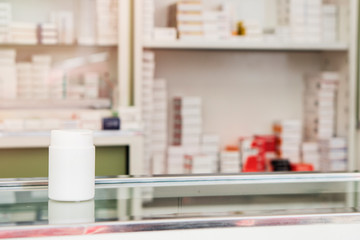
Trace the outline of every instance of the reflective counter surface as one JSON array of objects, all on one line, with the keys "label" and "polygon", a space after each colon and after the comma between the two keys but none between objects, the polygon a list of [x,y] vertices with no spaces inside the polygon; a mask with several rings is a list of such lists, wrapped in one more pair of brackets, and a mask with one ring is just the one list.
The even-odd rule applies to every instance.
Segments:
[{"label": "reflective counter surface", "polygon": [[359,202],[359,190],[360,173],[339,173],[334,174],[227,175],[219,176],[177,176],[97,178],[95,200],[83,202],[56,202],[48,199],[47,184],[46,179],[0,179],[0,238],[10,238],[77,235],[111,233],[189,229],[244,227],[289,225],[325,224],[334,223],[360,223]]}]

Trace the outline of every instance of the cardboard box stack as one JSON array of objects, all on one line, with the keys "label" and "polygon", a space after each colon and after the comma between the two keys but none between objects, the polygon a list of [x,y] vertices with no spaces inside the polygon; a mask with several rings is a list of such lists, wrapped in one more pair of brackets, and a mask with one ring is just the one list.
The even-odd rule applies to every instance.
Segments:
[{"label": "cardboard box stack", "polygon": [[77,40],[78,44],[83,45],[95,45],[96,43],[96,26],[97,20],[95,16],[97,15],[95,1],[93,0],[80,0],[78,1],[79,5],[79,9],[77,14],[78,16],[78,22],[79,24],[77,28]]},{"label": "cardboard box stack", "polygon": [[173,101],[173,145],[178,146],[188,147],[199,146],[202,130],[202,99],[199,97],[176,97]]},{"label": "cardboard box stack", "polygon": [[226,7],[224,3],[224,7],[222,4],[221,9],[222,10],[216,11],[212,11],[204,10],[203,13],[203,28],[204,38],[207,40],[225,40],[230,38],[231,36],[232,29],[231,28],[231,17],[228,11],[226,11]]},{"label": "cardboard box stack", "polygon": [[19,44],[29,44],[33,45],[37,43],[38,42],[37,33],[37,24],[33,23],[19,22],[12,22],[10,25],[10,38],[12,43]]},{"label": "cardboard box stack", "polygon": [[100,76],[99,73],[93,72],[88,72],[84,74],[84,78],[85,94],[85,99],[98,99],[99,97],[100,80]]},{"label": "cardboard box stack", "polygon": [[18,94],[18,98],[21,99],[32,99],[33,97],[32,75],[32,64],[29,62],[19,62],[21,63],[16,63],[17,76],[18,84],[17,88]]},{"label": "cardboard box stack", "polygon": [[321,171],[342,171],[346,170],[347,158],[346,140],[342,138],[337,138],[335,131],[336,112],[337,92],[340,79],[339,73],[335,72],[323,72],[319,74],[309,76],[306,78],[305,105],[305,115],[306,125],[305,132],[307,140],[319,141],[320,151],[319,167]]},{"label": "cardboard box stack", "polygon": [[320,171],[320,154],[319,143],[317,142],[304,142],[302,145],[302,158],[303,162],[308,164],[312,164],[314,168],[314,171]]},{"label": "cardboard box stack", "polygon": [[153,83],[153,97],[154,109],[152,119],[152,131],[151,138],[153,155],[152,160],[152,174],[166,174],[166,161],[167,137],[167,85],[165,79],[156,79]]},{"label": "cardboard box stack", "polygon": [[241,172],[241,168],[240,157],[239,149],[237,147],[231,148],[233,147],[228,147],[220,153],[220,172],[223,173],[237,173]]},{"label": "cardboard box stack", "polygon": [[163,41],[175,41],[177,38],[177,33],[176,28],[170,27],[155,27],[153,32],[153,36],[154,40]]},{"label": "cardboard box stack", "polygon": [[57,27],[58,39],[58,43],[61,44],[66,44],[71,45],[69,44],[74,44],[75,38],[75,29],[74,16],[73,12],[69,11],[52,11],[50,15],[50,21],[51,23],[56,25]]},{"label": "cardboard box stack", "polygon": [[33,55],[32,58],[32,82],[33,98],[36,99],[48,99],[49,97],[49,75],[51,67],[51,63],[52,59],[50,55]]},{"label": "cardboard box stack", "polygon": [[210,155],[202,154],[196,154],[192,155],[185,155],[184,162],[184,169],[185,173],[190,174],[207,174],[216,173],[217,171],[217,159]]},{"label": "cardboard box stack", "polygon": [[305,84],[305,97],[304,95],[305,103],[305,133],[306,139],[311,140],[327,139],[332,138],[335,134],[335,121],[336,111],[335,113],[336,105],[336,96],[340,75],[336,72],[322,72],[324,73],[308,76],[306,77]]},{"label": "cardboard box stack", "polygon": [[321,156],[320,165],[321,171],[327,172],[330,171],[346,171],[347,169],[347,143],[345,139],[343,138],[331,138],[329,139],[320,141],[320,152]]},{"label": "cardboard box stack", "polygon": [[150,174],[151,172],[152,146],[152,141],[151,137],[153,132],[152,124],[152,120],[154,108],[154,101],[153,90],[154,86],[155,64],[155,54],[150,51],[145,51],[143,54],[143,68],[142,91],[142,117],[144,121],[144,164],[144,172]]},{"label": "cardboard box stack", "polygon": [[9,42],[9,38],[10,26],[12,19],[12,7],[10,3],[0,3],[0,43],[4,43]]},{"label": "cardboard box stack", "polygon": [[323,21],[322,16],[322,0],[309,0],[311,1],[306,1],[305,10],[305,41],[308,42],[314,43],[318,43],[322,41],[322,36],[323,30],[322,25]]},{"label": "cardboard box stack", "polygon": [[246,40],[254,42],[255,41],[262,41],[263,39],[263,30],[261,25],[256,21],[245,21],[244,20],[243,25],[245,29],[245,38]]},{"label": "cardboard box stack", "polygon": [[218,172],[218,164],[220,145],[220,140],[218,135],[212,134],[203,134],[201,137],[201,143],[200,147],[195,144],[191,147],[185,147],[185,165],[184,165],[186,173],[214,173]]},{"label": "cardboard box stack", "polygon": [[170,146],[168,147],[167,158],[167,174],[183,174],[185,173],[184,168],[184,160],[185,152],[182,146]]},{"label": "cardboard box stack", "polygon": [[[335,29],[323,28],[330,25],[325,22],[329,19],[322,13],[324,13],[322,0],[277,0],[277,32],[279,39],[284,41],[303,42],[322,42],[324,34],[326,36],[330,35],[332,36],[337,34]],[[334,15],[334,19],[338,18]]]},{"label": "cardboard box stack", "polygon": [[143,0],[143,20],[142,18],[143,24],[143,39],[145,40],[149,40],[153,39],[154,28],[155,26],[155,21],[154,17],[155,15],[155,11],[154,0]]},{"label": "cardboard box stack", "polygon": [[16,51],[11,49],[7,49],[9,50],[0,50],[0,99],[16,99],[17,97],[17,82],[16,65],[15,60],[16,62]]},{"label": "cardboard box stack", "polygon": [[283,120],[275,123],[273,128],[274,132],[278,139],[278,144],[277,149],[280,158],[288,159],[291,163],[295,164],[301,162],[300,155],[300,145],[301,147],[303,133],[302,124],[300,120]]},{"label": "cardboard box stack", "polygon": [[65,86],[64,81],[64,72],[61,70],[52,69],[50,73],[49,80],[49,91],[50,99],[60,100],[61,99],[65,99],[66,97]]},{"label": "cardboard box stack", "polygon": [[211,157],[215,163],[216,167],[218,165],[220,148],[220,139],[219,135],[215,134],[203,134],[201,138],[201,140],[200,153]]},{"label": "cardboard box stack", "polygon": [[178,32],[178,38],[182,40],[203,40],[201,39],[211,40],[228,39],[231,35],[231,18],[228,11],[224,10],[216,11],[209,11],[205,10],[202,1],[198,0],[182,0],[171,6],[170,11],[170,20],[169,25],[176,28]]},{"label": "cardboard box stack", "polygon": [[118,41],[118,0],[96,0],[96,9],[97,27],[96,25],[97,33],[97,44],[102,45],[117,45]]},{"label": "cardboard box stack", "polygon": [[338,21],[338,7],[334,4],[324,4],[322,7],[322,20],[323,18],[322,25],[322,38],[324,42],[330,42],[332,43],[337,41],[338,39],[338,28],[339,30]]},{"label": "cardboard box stack", "polygon": [[59,43],[59,39],[58,30],[56,24],[52,23],[41,23],[43,24],[39,24],[38,28],[39,34],[39,42],[40,44],[49,45],[54,45]]},{"label": "cardboard box stack", "polygon": [[278,23],[280,34],[286,36],[281,36],[281,38],[291,41],[304,41],[305,29],[305,6],[306,0],[277,0],[277,11]]}]

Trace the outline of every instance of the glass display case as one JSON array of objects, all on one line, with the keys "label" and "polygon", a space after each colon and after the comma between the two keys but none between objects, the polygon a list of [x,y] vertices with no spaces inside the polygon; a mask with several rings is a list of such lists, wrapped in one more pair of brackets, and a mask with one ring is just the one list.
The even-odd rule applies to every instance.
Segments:
[{"label": "glass display case", "polygon": [[298,174],[234,175],[166,176],[144,177],[120,176],[116,178],[97,178],[95,199],[83,202],[60,202],[48,200],[47,179],[3,179],[0,183],[0,238],[9,238],[96,235],[103,238],[111,234],[122,234],[146,232],[157,233],[184,230],[201,230],[226,229],[230,230],[282,226],[287,227],[360,223],[359,204],[359,185],[360,173],[336,173],[334,174]]}]

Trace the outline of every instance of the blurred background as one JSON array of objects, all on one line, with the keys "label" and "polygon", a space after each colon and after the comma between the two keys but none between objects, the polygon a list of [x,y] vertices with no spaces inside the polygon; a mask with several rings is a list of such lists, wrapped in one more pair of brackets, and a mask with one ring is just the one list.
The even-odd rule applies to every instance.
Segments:
[{"label": "blurred background", "polygon": [[356,0],[181,0],[0,0],[0,178],[31,177],[47,177],[49,134],[52,129],[93,129],[96,147],[96,175],[150,174],[256,173],[293,171],[338,172],[358,170],[358,121],[359,117],[358,64],[359,4]]}]

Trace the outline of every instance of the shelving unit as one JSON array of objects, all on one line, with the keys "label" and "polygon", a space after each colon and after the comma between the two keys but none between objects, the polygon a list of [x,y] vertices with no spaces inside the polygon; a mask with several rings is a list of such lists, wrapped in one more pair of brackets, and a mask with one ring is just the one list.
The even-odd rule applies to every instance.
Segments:
[{"label": "shelving unit", "polygon": [[[129,61],[131,53],[130,44],[131,27],[130,22],[130,14],[131,6],[130,1],[117,0],[118,4],[118,40],[117,44],[79,44],[77,40],[72,44],[27,44],[5,43],[0,43],[0,49],[14,49],[18,52],[16,60],[28,62],[31,55],[36,54],[48,54],[52,56],[53,60],[56,64],[68,59],[80,57],[87,57],[93,54],[102,53],[108,54],[109,62],[109,70],[110,80],[113,84],[111,99],[106,98],[94,99],[78,99],[52,100],[34,99],[0,100],[0,115],[3,117],[14,118],[26,118],[27,115],[38,121],[38,117],[47,118],[51,115],[59,117],[66,116],[71,118],[72,114],[86,114],[103,116],[111,116],[113,111],[119,112],[119,109],[129,108],[131,100],[131,88],[130,63]],[[75,38],[77,38],[79,20],[77,15],[80,1],[64,0],[47,1],[39,0],[22,1],[16,0],[9,1],[5,0],[3,2],[12,3],[12,17],[15,21],[35,23],[49,22],[49,16],[51,11],[72,11],[74,14],[75,32]],[[142,134],[137,131],[124,130],[120,131],[95,132],[94,137],[95,144],[98,146],[128,146],[131,163],[129,163],[129,174],[141,174],[142,144]],[[49,145],[49,132],[33,132],[33,130],[28,130],[24,132],[14,132],[0,131],[0,149],[23,148],[47,148]],[[91,2],[95,5],[95,0]]]},{"label": "shelving unit", "polygon": [[0,47],[4,47],[8,48],[12,47],[16,48],[17,47],[27,47],[46,48],[116,48],[119,46],[117,45],[93,45],[75,44],[33,44],[18,44],[2,43],[1,42]]},{"label": "shelving unit", "polygon": [[[204,133],[215,133],[220,134],[223,146],[227,144],[236,144],[239,136],[249,136],[255,134],[272,134],[271,125],[274,121],[285,119],[303,119],[303,110],[304,88],[303,79],[306,74],[328,70],[338,71],[341,76],[337,108],[340,109],[336,118],[336,135],[347,138],[349,150],[348,170],[355,170],[359,168],[359,164],[357,160],[357,135],[355,118],[357,97],[357,81],[356,74],[357,70],[358,8],[358,2],[353,0],[341,1],[348,4],[346,19],[341,23],[347,23],[343,28],[348,32],[336,43],[313,43],[263,42],[252,42],[239,39],[219,41],[211,41],[207,40],[191,41],[180,40],[172,41],[163,41],[144,39],[143,34],[143,0],[136,0],[134,4],[134,20],[135,24],[134,37],[134,65],[135,105],[141,109],[142,103],[142,76],[143,68],[142,64],[143,50],[155,51],[156,67],[155,74],[157,78],[167,79],[168,88],[168,105],[171,106],[173,97],[180,96],[200,96],[203,100]],[[167,27],[169,22],[168,13],[169,6],[177,1],[170,0],[162,1],[155,0],[155,9],[154,18],[156,27]],[[258,6],[271,1],[249,1],[245,0],[236,2],[244,15],[249,16],[258,16],[264,8]],[[210,9],[224,1],[203,1]],[[248,13],[243,13],[247,11],[246,4],[252,5]],[[172,134],[169,128],[168,138],[171,139]],[[172,126],[173,121],[169,120],[167,125]],[[168,119],[172,116],[171,109],[168,114]]]},{"label": "shelving unit", "polygon": [[[90,44],[88,45],[75,43],[71,44],[57,44],[53,45],[39,44],[29,44],[1,43],[0,48],[5,49],[16,49],[18,53],[17,61],[27,61],[32,54],[51,54],[54,62],[58,63],[68,58],[81,57],[102,52],[109,54],[110,62],[110,73],[114,82],[115,87],[112,91],[112,99],[55,100],[12,100],[1,100],[0,105],[0,109],[7,110],[13,110],[30,111],[33,109],[39,110],[56,109],[92,109],[95,111],[98,109],[108,109],[110,114],[111,110],[118,111],[119,107],[128,107],[131,101],[130,86],[130,72],[129,68],[130,48],[129,50],[130,30],[129,19],[130,1],[118,1],[118,43],[115,45],[108,45]],[[50,11],[59,10],[74,11],[75,37],[77,37],[78,24],[80,20],[76,14],[78,10],[80,1],[56,1],[46,2],[37,0],[33,0],[26,2],[16,1],[1,1],[11,3],[13,7],[12,12],[13,17],[16,21],[37,23],[48,21]],[[31,8],[36,5],[42,7]],[[29,7],[34,11],[27,11]]]},{"label": "shelving unit", "polygon": [[[31,53],[52,53],[60,61],[68,57],[103,52],[109,53],[112,61],[111,71],[114,77],[116,87],[113,92],[113,102],[103,99],[89,101],[80,100],[46,102],[39,100],[29,102],[19,101],[0,101],[0,107],[3,113],[22,111],[41,111],[78,109],[99,112],[108,112],[130,107],[141,112],[142,106],[143,50],[155,51],[156,61],[155,73],[157,78],[166,78],[168,87],[168,105],[171,106],[171,99],[176,96],[200,96],[203,100],[204,133],[217,133],[221,136],[222,145],[236,144],[239,137],[255,134],[271,134],[271,124],[278,119],[303,119],[303,78],[305,74],[327,70],[335,70],[340,72],[342,80],[340,88],[341,92],[337,106],[343,111],[337,115],[337,135],[348,138],[349,150],[349,170],[357,170],[360,166],[356,151],[357,142],[356,119],[357,86],[358,12],[358,0],[345,0],[350,4],[347,24],[348,36],[337,43],[295,43],[273,42],[252,42],[239,39],[223,41],[164,41],[148,40],[143,37],[143,0],[118,0],[119,10],[119,31],[118,44],[109,46],[72,44],[68,45],[34,45],[0,44],[0,48],[14,48],[22,51],[20,60],[27,59]],[[30,12],[25,6],[13,16],[23,21],[32,20],[43,21],[47,12],[52,9],[76,9],[74,1],[53,1],[29,0],[26,4],[32,1],[39,5],[44,4],[43,9]],[[176,0],[155,0],[155,25],[164,28],[167,24],[167,9]],[[257,5],[267,0],[240,0],[235,2],[244,8],[249,3]],[[27,146],[23,141],[9,141],[8,147]],[[24,1],[14,0],[13,3],[21,7]],[[129,162],[136,161],[141,165],[140,159],[129,158]],[[216,0],[206,4],[219,4],[222,0]],[[142,153],[143,149],[140,143],[138,151]],[[28,140],[36,137],[30,134]],[[169,140],[172,133],[169,128]],[[6,142],[7,138],[0,139]],[[170,110],[168,118],[172,115]],[[260,10],[254,15],[259,15]],[[125,133],[124,140],[128,137]],[[168,126],[172,125],[170,120]]]},{"label": "shelving unit", "polygon": [[254,43],[243,41],[230,40],[226,41],[184,41],[178,40],[176,41],[144,41],[143,46],[145,48],[153,49],[184,50],[250,50],[278,51],[347,51],[349,48],[348,44],[344,43],[313,44],[301,44],[293,43],[293,44],[277,42],[271,43]]},{"label": "shelving unit", "polygon": [[8,100],[0,102],[0,109],[20,109],[24,110],[39,109],[52,109],[56,108],[61,109],[111,109],[111,101],[108,99],[85,99],[83,100],[50,100],[46,101],[42,100],[30,100],[32,101],[24,100]]}]

